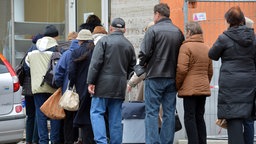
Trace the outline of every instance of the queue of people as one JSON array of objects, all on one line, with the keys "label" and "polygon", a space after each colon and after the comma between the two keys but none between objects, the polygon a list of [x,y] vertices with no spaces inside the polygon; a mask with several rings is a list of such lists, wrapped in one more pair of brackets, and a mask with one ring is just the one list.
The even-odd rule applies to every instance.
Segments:
[{"label": "queue of people", "polygon": [[[138,65],[146,70],[140,78],[134,73],[132,79],[127,82],[133,72],[137,61],[133,44],[123,35],[126,31],[126,22],[121,18],[114,18],[111,22],[109,34],[101,24],[101,20],[95,15],[90,15],[85,23],[80,25],[78,32],[72,32],[69,49],[62,51],[62,55],[57,65],[55,75],[55,85],[62,88],[62,94],[67,88],[75,86],[76,90],[79,95],[80,105],[78,111],[65,111],[66,117],[63,121],[50,119],[51,124],[50,139],[48,135],[47,118],[40,110],[40,106],[51,96],[55,89],[46,84],[40,85],[50,59],[51,54],[56,51],[58,32],[55,26],[50,25],[45,28],[45,32],[30,49],[26,57],[26,74],[31,77],[31,88],[33,99],[28,95],[25,100],[32,101],[30,111],[34,112],[27,123],[27,144],[35,143],[46,144],[50,143],[55,144],[72,144],[76,143],[89,144],[122,144],[122,138],[122,104],[125,98],[126,90],[129,90],[143,80],[142,92],[139,99],[145,102],[145,143],[150,144],[173,144],[175,132],[175,122],[176,98],[182,98],[183,102],[185,128],[188,139],[188,144],[207,144],[207,132],[204,118],[206,98],[211,96],[210,85],[213,74],[213,67],[212,60],[221,60],[222,64],[220,69],[217,118],[227,120],[228,144],[253,144],[254,132],[255,105],[256,69],[256,42],[253,28],[246,26],[246,19],[241,9],[237,6],[230,8],[225,14],[225,19],[227,23],[227,29],[217,39],[211,48],[204,43],[203,30],[198,22],[188,22],[185,26],[185,34],[170,20],[170,7],[163,2],[154,6],[153,23],[148,27],[142,40],[138,57]],[[34,130],[35,124],[38,128]],[[162,122],[159,124],[159,117]]]}]

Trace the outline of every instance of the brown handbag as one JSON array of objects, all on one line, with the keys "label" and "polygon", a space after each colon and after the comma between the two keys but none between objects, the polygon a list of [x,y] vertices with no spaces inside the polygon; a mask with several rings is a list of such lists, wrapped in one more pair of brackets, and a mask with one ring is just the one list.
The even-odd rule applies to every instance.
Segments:
[{"label": "brown handbag", "polygon": [[55,119],[58,120],[63,119],[65,118],[65,114],[64,109],[60,107],[58,103],[59,103],[60,97],[61,99],[62,93],[61,88],[58,88],[43,104],[40,108],[40,109],[47,117],[51,119]]}]

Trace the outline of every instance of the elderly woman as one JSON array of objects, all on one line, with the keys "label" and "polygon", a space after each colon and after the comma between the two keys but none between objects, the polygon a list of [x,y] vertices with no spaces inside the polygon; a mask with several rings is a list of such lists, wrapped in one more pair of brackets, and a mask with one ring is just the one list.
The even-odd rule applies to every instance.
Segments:
[{"label": "elderly woman", "polygon": [[89,29],[82,29],[78,34],[77,38],[76,39],[78,40],[79,48],[73,50],[71,55],[70,64],[68,71],[68,75],[70,82],[70,87],[74,87],[72,86],[75,85],[76,91],[79,95],[80,99],[80,105],[78,110],[74,117],[73,122],[74,127],[78,127],[81,128],[81,132],[82,140],[83,144],[94,144],[94,137],[93,133],[90,119],[90,115],[91,97],[86,88],[87,86],[86,82],[88,69],[89,69],[89,65],[91,61],[91,57],[94,49],[94,44],[92,34]]},{"label": "elderly woman", "polygon": [[183,43],[180,49],[178,60],[176,75],[176,85],[178,93],[178,98],[183,98],[184,116],[184,123],[188,138],[188,144],[206,144],[206,127],[204,119],[206,97],[211,96],[210,89],[210,82],[213,74],[212,63],[211,59],[208,58],[208,53],[210,48],[204,43],[203,37],[202,30],[200,26],[197,22],[190,22],[185,26],[186,34],[186,39]]},{"label": "elderly woman", "polygon": [[255,66],[255,56],[256,58],[255,49],[255,41],[254,30],[245,26],[244,23],[245,19],[243,13],[239,7],[237,6],[231,8],[226,12],[225,17],[226,21],[228,25],[228,29],[221,34],[213,45],[209,52],[209,57],[214,60],[218,61],[221,57],[222,66],[221,64],[219,79],[218,109],[217,115],[219,119],[227,119],[227,124],[228,140],[229,144],[245,144],[243,133],[243,120],[251,117],[254,112],[255,88],[256,86],[255,81],[256,77]]}]

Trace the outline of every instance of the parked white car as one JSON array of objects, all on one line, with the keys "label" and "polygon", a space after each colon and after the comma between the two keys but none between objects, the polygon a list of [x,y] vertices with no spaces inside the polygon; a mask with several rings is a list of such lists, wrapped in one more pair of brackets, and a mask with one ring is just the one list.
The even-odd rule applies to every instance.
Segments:
[{"label": "parked white car", "polygon": [[21,89],[18,78],[14,70],[10,64],[4,56],[0,53],[0,143],[13,143],[18,142],[24,138],[25,120],[25,112],[23,108],[21,103],[22,101]]}]

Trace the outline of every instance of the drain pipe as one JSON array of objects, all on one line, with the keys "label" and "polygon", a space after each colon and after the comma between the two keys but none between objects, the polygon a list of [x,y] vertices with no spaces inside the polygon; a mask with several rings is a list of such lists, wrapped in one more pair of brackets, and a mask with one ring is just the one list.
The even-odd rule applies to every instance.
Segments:
[{"label": "drain pipe", "polygon": [[184,0],[183,10],[184,16],[184,33],[185,31],[185,25],[188,21],[188,0]]}]

